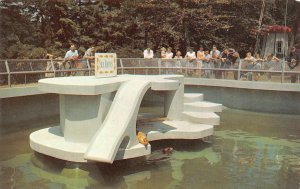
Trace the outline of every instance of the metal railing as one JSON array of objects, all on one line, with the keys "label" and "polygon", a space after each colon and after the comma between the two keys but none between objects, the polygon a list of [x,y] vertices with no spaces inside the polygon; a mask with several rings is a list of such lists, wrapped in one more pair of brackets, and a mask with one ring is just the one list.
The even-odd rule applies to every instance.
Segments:
[{"label": "metal railing", "polygon": [[[239,80],[245,80],[258,82],[263,81],[278,82],[282,83],[291,82],[299,83],[300,75],[300,65],[291,71],[285,61],[268,61],[261,61],[254,64],[244,60],[241,60],[232,65],[223,64],[220,60],[207,62],[203,62],[197,59],[192,61],[184,59],[152,59],[130,58],[119,58],[117,62],[118,74],[142,74],[149,75],[172,74],[181,74],[186,77],[216,79]],[[9,59],[7,60],[0,60],[0,87],[11,87],[23,85],[35,84],[39,79],[51,77],[84,76],[94,75],[94,62],[89,60],[79,59],[75,66],[62,60],[42,59]]]}]

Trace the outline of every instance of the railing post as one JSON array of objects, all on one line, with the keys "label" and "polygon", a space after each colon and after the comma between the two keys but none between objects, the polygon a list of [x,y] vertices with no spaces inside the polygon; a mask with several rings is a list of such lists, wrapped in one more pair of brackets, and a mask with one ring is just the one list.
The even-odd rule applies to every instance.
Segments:
[{"label": "railing post", "polygon": [[91,68],[90,63],[88,59],[86,59],[89,72],[89,77],[91,74]]},{"label": "railing post", "polygon": [[161,61],[160,57],[157,61],[158,65],[158,73],[159,71],[158,75],[161,75]]},{"label": "railing post", "polygon": [[54,75],[55,78],[56,76],[56,72],[52,58],[50,61]]},{"label": "railing post", "polygon": [[285,65],[285,61],[283,58],[283,61],[281,65],[282,70],[281,77],[281,83],[284,83],[284,75]]},{"label": "railing post", "polygon": [[7,59],[5,62],[6,68],[8,75],[8,86],[10,89],[11,85],[11,76],[9,67]]},{"label": "railing post", "polygon": [[185,77],[189,76],[188,75],[187,73],[188,73],[187,67],[188,68],[187,61],[189,65],[189,62],[189,60],[188,62],[185,58]]},{"label": "railing post", "polygon": [[124,71],[122,59],[120,57],[119,61],[120,59],[121,70],[122,76],[124,73]]},{"label": "railing post", "polygon": [[240,72],[241,68],[241,59],[239,59],[238,73],[238,77],[237,80],[240,80],[241,72],[240,74],[241,70]]},{"label": "railing post", "polygon": [[[141,66],[141,59],[138,59],[139,65],[140,68]],[[140,70],[138,73],[140,74]],[[139,70],[139,69],[138,68],[138,70]]]}]

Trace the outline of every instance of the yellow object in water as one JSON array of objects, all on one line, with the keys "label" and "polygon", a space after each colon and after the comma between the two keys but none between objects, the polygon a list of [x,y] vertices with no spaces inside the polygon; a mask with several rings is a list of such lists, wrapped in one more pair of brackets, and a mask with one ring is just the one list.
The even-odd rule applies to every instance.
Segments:
[{"label": "yellow object in water", "polygon": [[139,131],[137,135],[137,136],[139,143],[144,144],[142,145],[147,145],[149,143],[147,137],[146,139],[146,135],[142,132]]}]

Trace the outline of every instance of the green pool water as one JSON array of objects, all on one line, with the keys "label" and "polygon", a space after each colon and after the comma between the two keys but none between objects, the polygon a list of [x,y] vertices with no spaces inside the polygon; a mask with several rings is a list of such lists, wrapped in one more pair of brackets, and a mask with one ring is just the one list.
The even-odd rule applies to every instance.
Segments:
[{"label": "green pool water", "polygon": [[[204,141],[200,140],[172,140],[152,142],[153,154],[149,157],[145,157],[128,160],[118,161],[111,165],[97,163],[83,164],[67,162],[32,152],[29,146],[29,133],[40,128],[28,129],[21,129],[17,132],[0,136],[0,189],[7,189],[15,188],[26,189],[42,188],[49,189],[78,189],[107,188],[166,189],[170,188],[205,189],[300,189],[300,115],[290,115],[258,113],[227,109],[220,113],[221,124],[215,127],[214,136]],[[174,147],[174,152],[169,156],[163,155],[161,151],[164,147]]]}]

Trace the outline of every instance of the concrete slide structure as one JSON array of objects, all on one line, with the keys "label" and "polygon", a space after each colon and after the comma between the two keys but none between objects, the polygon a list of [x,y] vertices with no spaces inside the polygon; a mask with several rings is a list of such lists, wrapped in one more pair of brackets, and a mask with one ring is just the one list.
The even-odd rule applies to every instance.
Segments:
[{"label": "concrete slide structure", "polygon": [[[143,145],[138,143],[136,136],[136,121],[139,108],[143,97],[146,92],[150,87],[150,81],[141,81],[133,80],[127,82],[122,85],[117,92],[112,105],[100,129],[96,133],[89,146],[84,156],[85,159],[103,162],[112,163],[114,160],[118,150],[121,144],[121,146],[121,150],[124,150],[124,156],[126,152],[125,149],[129,150],[133,148],[140,151],[139,153],[143,155],[148,154],[147,148]],[[125,141],[123,145],[121,141]]]},{"label": "concrete slide structure", "polygon": [[[64,160],[78,162],[84,162],[95,161],[99,162],[112,163],[116,160],[132,158],[147,155],[151,153],[151,145],[143,145],[138,142],[136,134],[137,130],[144,132],[146,134],[149,141],[166,139],[197,139],[206,137],[213,134],[213,125],[219,125],[219,116],[213,113],[222,111],[222,105],[203,101],[203,94],[184,94],[183,76],[177,75],[141,76],[143,75],[122,75],[115,77],[98,79],[94,77],[72,77],[43,79],[39,81],[39,88],[41,91],[60,94],[60,126],[42,129],[32,133],[30,136],[30,145],[32,149],[38,152]],[[137,118],[141,102],[147,90],[161,91],[164,95],[164,119],[162,120],[137,125]]]}]

